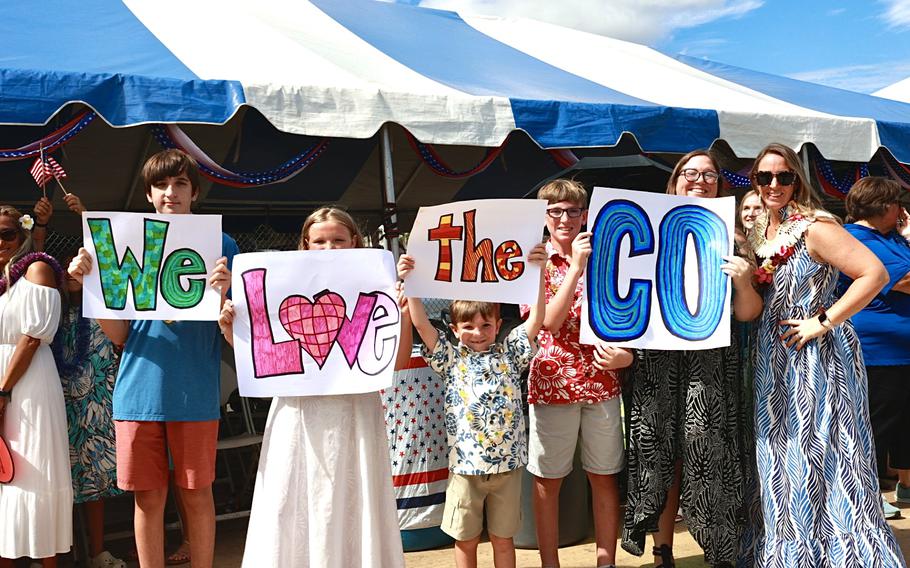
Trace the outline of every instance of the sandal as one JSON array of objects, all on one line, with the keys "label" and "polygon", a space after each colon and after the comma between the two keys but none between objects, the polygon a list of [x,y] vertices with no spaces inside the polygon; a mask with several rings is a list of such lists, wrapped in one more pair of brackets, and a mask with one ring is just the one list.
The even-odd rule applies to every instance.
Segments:
[{"label": "sandal", "polygon": [[171,566],[189,563],[191,559],[189,547],[189,543],[187,541],[183,541],[175,551],[166,557],[165,564]]},{"label": "sandal", "polygon": [[656,557],[660,556],[661,564],[655,565],[655,568],[675,568],[675,564],[671,547],[665,544],[653,547],[652,554]]}]

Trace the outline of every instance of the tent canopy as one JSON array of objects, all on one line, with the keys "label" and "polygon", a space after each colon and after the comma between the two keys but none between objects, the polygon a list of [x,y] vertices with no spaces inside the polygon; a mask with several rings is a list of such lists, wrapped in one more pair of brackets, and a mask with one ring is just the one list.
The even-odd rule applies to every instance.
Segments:
[{"label": "tent canopy", "polygon": [[38,125],[47,123],[62,107],[78,101],[96,110],[103,119],[116,128],[146,123],[225,124],[245,105],[253,107],[280,131],[319,137],[370,139],[385,122],[395,122],[425,143],[496,147],[514,130],[523,130],[541,148],[572,148],[616,145],[623,133],[631,133],[645,152],[683,152],[724,139],[737,156],[750,157],[771,140],[798,148],[811,141],[829,160],[866,161],[883,145],[901,161],[910,163],[910,105],[692,58],[665,54],[647,47],[531,20],[478,17],[371,0],[156,1],[50,0],[38,7],[28,3],[9,3],[0,22],[0,124]]},{"label": "tent canopy", "polygon": [[904,79],[883,88],[873,93],[875,96],[882,97],[905,102],[910,103],[910,76]]}]

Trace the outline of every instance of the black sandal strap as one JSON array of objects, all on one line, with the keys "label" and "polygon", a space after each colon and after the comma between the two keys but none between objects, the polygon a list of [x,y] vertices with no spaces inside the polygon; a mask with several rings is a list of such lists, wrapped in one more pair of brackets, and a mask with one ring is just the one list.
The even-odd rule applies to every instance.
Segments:
[{"label": "black sandal strap", "polygon": [[655,557],[660,557],[662,563],[653,568],[675,568],[675,564],[671,547],[665,544],[653,547],[652,552]]}]

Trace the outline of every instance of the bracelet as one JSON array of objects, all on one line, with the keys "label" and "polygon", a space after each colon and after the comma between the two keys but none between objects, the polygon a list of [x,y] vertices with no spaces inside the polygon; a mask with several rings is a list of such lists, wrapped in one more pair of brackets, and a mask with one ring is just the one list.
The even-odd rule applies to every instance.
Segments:
[{"label": "bracelet", "polygon": [[817,317],[820,324],[826,329],[830,330],[834,328],[834,324],[830,320],[824,311],[819,313]]},{"label": "bracelet", "polygon": [[35,223],[34,221],[34,227],[39,228],[47,228],[48,224],[46,223],[41,223],[36,221]]},{"label": "bracelet", "polygon": [[4,398],[11,399],[12,391],[10,390],[0,390],[0,398]]}]

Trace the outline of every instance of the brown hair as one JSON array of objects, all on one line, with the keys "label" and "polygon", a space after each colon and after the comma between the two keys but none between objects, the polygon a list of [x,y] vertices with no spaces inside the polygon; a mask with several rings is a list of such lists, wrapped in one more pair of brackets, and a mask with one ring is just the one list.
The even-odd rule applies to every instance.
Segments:
[{"label": "brown hair", "polygon": [[557,179],[547,183],[538,190],[537,195],[537,199],[546,199],[549,204],[567,201],[578,205],[583,208],[587,206],[588,199],[588,195],[587,191],[581,183],[574,180],[566,179]]},{"label": "brown hair", "polygon": [[146,161],[142,169],[141,173],[146,193],[150,193],[152,187],[168,177],[173,177],[184,174],[189,178],[194,196],[198,193],[200,186],[200,180],[197,163],[191,156],[178,149],[170,149],[156,153]]},{"label": "brown hair", "polygon": [[848,192],[845,203],[849,222],[860,220],[866,220],[883,215],[895,203],[900,204],[901,189],[899,183],[884,177],[871,176],[863,178],[856,182]]},{"label": "brown hair", "polygon": [[724,179],[716,157],[711,151],[700,149],[691,151],[680,158],[673,169],[668,180],[665,193],[672,195],[676,195],[676,188],[677,178],[681,175],[681,171],[687,162],[695,157],[704,156],[710,160],[715,171],[718,175],[716,196],[720,196],[725,195]]},{"label": "brown hair", "polygon": [[0,205],[0,216],[8,217],[13,219],[15,226],[18,231],[22,241],[19,247],[13,254],[3,270],[4,276],[7,282],[10,283],[10,267],[18,260],[27,254],[34,252],[34,249],[31,231],[26,229],[20,224],[20,220],[23,215],[15,207],[7,205]]},{"label": "brown hair", "polygon": [[487,319],[500,320],[500,303],[463,300],[453,300],[449,308],[451,325],[455,325],[462,322],[466,322],[471,320],[478,314]]},{"label": "brown hair", "polygon": [[754,189],[758,190],[755,179],[758,170],[759,164],[763,158],[769,154],[776,154],[784,159],[788,168],[796,175],[792,200],[801,213],[813,216],[819,211],[824,211],[819,199],[808,179],[797,154],[790,147],[777,143],[771,143],[761,150],[755,159],[749,175]]},{"label": "brown hair", "polygon": [[337,207],[331,206],[326,206],[318,209],[309,215],[302,226],[298,246],[298,250],[306,250],[309,248],[308,243],[308,233],[310,228],[316,223],[329,222],[334,222],[342,225],[348,229],[354,243],[354,248],[362,248],[364,245],[364,239],[359,228],[349,213]]}]

